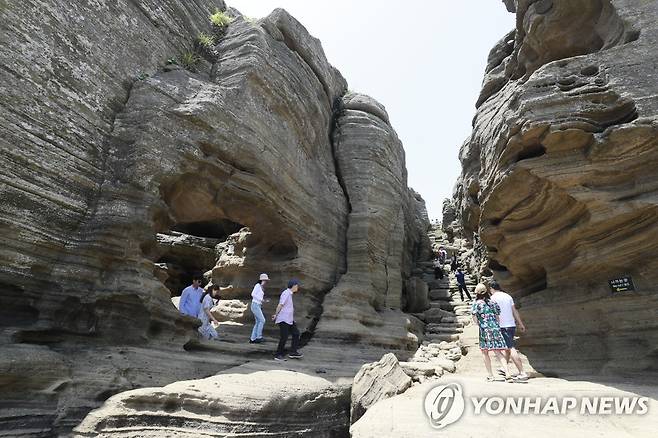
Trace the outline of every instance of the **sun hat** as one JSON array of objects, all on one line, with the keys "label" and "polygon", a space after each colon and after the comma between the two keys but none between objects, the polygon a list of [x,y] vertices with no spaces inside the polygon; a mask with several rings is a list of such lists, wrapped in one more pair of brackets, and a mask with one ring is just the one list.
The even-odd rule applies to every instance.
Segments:
[{"label": "sun hat", "polygon": [[268,281],[270,280],[267,274],[265,273],[261,273],[263,274],[260,274],[259,280],[261,281],[268,280]]}]

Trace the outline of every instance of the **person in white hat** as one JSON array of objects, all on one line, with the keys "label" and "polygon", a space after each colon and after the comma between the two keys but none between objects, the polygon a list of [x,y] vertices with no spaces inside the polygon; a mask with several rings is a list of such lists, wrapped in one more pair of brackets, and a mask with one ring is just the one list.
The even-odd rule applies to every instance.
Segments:
[{"label": "person in white hat", "polygon": [[263,339],[262,334],[265,322],[265,317],[262,311],[262,306],[264,299],[264,289],[269,279],[268,274],[262,273],[259,278],[259,280],[255,285],[251,293],[252,299],[251,306],[251,310],[255,318],[255,324],[250,337],[250,343],[262,343]]}]

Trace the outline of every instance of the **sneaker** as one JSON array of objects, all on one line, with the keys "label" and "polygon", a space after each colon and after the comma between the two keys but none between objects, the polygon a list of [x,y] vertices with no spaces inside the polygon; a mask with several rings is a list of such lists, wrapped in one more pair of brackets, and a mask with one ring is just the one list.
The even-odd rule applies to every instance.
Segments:
[{"label": "sneaker", "polygon": [[303,357],[303,354],[299,352],[293,352],[289,354],[288,353],[288,357],[294,359],[299,359]]},{"label": "sneaker", "polygon": [[274,358],[275,361],[287,361],[287,359],[282,355],[276,355]]},{"label": "sneaker", "polygon": [[517,382],[522,382],[524,383],[528,381],[529,377],[526,373],[523,373],[513,377],[514,381]]}]

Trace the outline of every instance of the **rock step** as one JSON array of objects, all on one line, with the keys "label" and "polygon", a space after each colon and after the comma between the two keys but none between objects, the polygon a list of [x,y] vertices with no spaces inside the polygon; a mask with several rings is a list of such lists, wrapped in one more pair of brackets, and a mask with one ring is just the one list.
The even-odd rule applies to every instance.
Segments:
[{"label": "rock step", "polygon": [[426,328],[426,330],[425,334],[456,334],[463,333],[463,329],[462,328],[454,327],[435,327],[431,329]]},{"label": "rock step", "polygon": [[443,322],[441,323],[437,323],[427,324],[427,327],[431,327],[431,328],[435,327],[452,328],[460,328],[464,325],[460,322]]},{"label": "rock step", "polygon": [[443,289],[433,289],[429,291],[428,295],[431,301],[448,301],[451,299],[451,295],[450,291]]},{"label": "rock step", "polygon": [[431,301],[429,305],[433,308],[437,308],[451,312],[454,312],[454,307],[450,302],[442,301]]},{"label": "rock step", "polygon": [[459,335],[457,334],[427,334],[425,337],[427,341],[431,342],[432,343],[436,342],[437,343],[442,341],[451,342],[459,340]]}]

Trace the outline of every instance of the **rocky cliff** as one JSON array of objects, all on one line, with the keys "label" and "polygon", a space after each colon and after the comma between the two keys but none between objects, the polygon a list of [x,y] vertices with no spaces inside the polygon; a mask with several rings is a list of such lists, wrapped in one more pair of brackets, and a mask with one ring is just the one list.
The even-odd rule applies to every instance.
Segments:
[{"label": "rocky cliff", "polygon": [[83,3],[62,0],[47,3],[28,1],[1,4],[0,95],[0,202],[0,323],[2,329],[0,429],[31,437],[69,431],[91,409],[116,392],[139,387],[165,385],[177,380],[205,377],[248,360],[241,353],[217,355],[182,350],[195,336],[195,319],[180,317],[170,301],[193,271],[203,271],[222,288],[230,310],[224,316],[237,322],[248,320],[248,295],[259,272],[269,272],[274,295],[291,275],[301,278],[304,290],[296,303],[297,316],[308,341],[317,329],[318,338],[412,350],[418,345],[404,313],[408,280],[416,260],[428,256],[427,219],[422,199],[407,187],[404,152],[382,105],[367,96],[347,92],[346,80],[328,62],[319,43],[302,25],[281,9],[260,20],[247,19],[229,9],[230,24],[217,32],[208,16],[227,7],[221,0],[151,0]]},{"label": "rocky cliff", "polygon": [[[641,373],[655,377],[658,366],[658,296],[656,268],[658,264],[658,183],[655,167],[658,157],[658,97],[654,71],[658,65],[658,2],[594,0],[519,0],[504,2],[516,15],[516,29],[501,39],[491,51],[471,135],[459,152],[463,170],[453,198],[445,207],[444,227],[459,223],[461,236],[471,240],[474,257],[471,266],[485,276],[493,274],[516,299],[529,328],[522,338],[522,348],[537,370],[565,374],[588,373]],[[608,280],[631,275],[636,291],[612,294]]]}]

